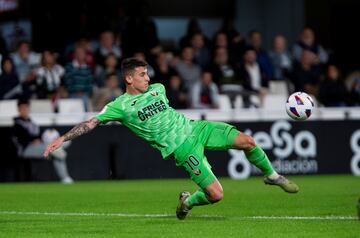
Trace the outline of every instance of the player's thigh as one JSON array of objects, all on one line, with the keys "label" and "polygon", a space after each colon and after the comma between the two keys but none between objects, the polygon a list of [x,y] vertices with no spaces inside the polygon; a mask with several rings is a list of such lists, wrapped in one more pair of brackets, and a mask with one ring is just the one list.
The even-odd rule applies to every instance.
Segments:
[{"label": "player's thigh", "polygon": [[190,154],[184,161],[182,165],[182,167],[186,170],[190,177],[192,181],[194,181],[200,188],[204,189],[206,188],[217,180],[216,176],[213,173],[210,165],[207,160],[207,158],[203,155]]},{"label": "player's thigh", "polygon": [[174,155],[177,166],[182,167],[189,175],[192,180],[200,187],[204,189],[209,185],[217,180],[211,169],[211,167],[206,158],[204,154],[204,148],[202,144],[195,140],[193,141],[189,139],[183,143],[183,145],[175,151]]},{"label": "player's thigh", "polygon": [[239,131],[233,126],[229,124],[221,122],[209,122],[208,121],[210,130],[206,130],[205,134],[206,133],[208,133],[208,136],[204,146],[205,146],[206,149],[215,150],[224,150],[232,148],[234,148],[234,143],[236,138],[239,134]]}]

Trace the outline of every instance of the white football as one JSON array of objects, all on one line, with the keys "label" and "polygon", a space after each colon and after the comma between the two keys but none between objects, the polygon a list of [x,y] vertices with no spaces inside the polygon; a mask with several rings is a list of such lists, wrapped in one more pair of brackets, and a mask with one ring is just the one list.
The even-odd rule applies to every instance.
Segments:
[{"label": "white football", "polygon": [[289,116],[290,117],[295,120],[299,121],[303,121],[308,119],[311,115],[313,111],[315,105],[313,99],[307,94],[303,92],[296,92],[292,94],[291,94],[288,99],[286,103],[286,111]]}]

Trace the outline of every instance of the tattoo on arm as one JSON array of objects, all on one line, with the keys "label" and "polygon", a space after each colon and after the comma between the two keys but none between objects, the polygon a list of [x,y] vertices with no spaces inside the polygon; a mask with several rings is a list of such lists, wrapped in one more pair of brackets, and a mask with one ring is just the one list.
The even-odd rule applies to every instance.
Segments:
[{"label": "tattoo on arm", "polygon": [[100,123],[99,119],[95,118],[92,118],[79,124],[73,128],[64,135],[64,141],[66,141],[71,140],[84,134],[85,134],[90,131],[94,128]]}]

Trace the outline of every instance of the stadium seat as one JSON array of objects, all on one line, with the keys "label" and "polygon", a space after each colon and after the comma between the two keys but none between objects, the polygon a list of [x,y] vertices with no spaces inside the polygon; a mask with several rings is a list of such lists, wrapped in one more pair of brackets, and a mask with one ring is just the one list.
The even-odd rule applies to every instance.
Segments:
[{"label": "stadium seat", "polygon": [[219,94],[219,109],[222,110],[230,110],[231,108],[231,104],[230,100],[228,96],[223,94]]},{"label": "stadium seat", "polygon": [[53,125],[56,117],[56,114],[52,113],[33,113],[35,114],[31,114],[31,118],[36,124],[44,126],[49,126]]},{"label": "stadium seat", "polygon": [[84,115],[86,114],[58,114],[54,120],[54,124],[56,125],[63,126],[75,125],[83,121],[84,121]]},{"label": "stadium seat", "polygon": [[56,117],[55,122],[56,125],[73,125],[78,123],[84,120],[85,115],[85,110],[83,102],[83,100],[79,99],[61,99],[58,101],[58,105],[59,113]]},{"label": "stadium seat", "polygon": [[[326,108],[322,107],[318,107],[315,113],[319,119],[336,120],[342,120],[346,119],[346,115],[344,110],[339,110],[339,108],[328,107]],[[311,117],[310,118],[311,120]]]},{"label": "stadium seat", "polygon": [[288,93],[288,87],[286,81],[270,81],[269,84],[269,90],[271,94],[275,94],[286,95],[287,97]]},{"label": "stadium seat", "polygon": [[53,112],[53,108],[51,100],[47,99],[35,99],[31,100],[31,105],[30,103],[31,108],[31,112],[34,113],[51,113]]},{"label": "stadium seat", "polygon": [[236,96],[234,103],[234,108],[237,109],[242,108],[243,106],[243,100],[242,96],[238,95],[239,96]]},{"label": "stadium seat", "polygon": [[18,115],[17,104],[17,100],[1,100],[0,103],[0,115],[3,117],[11,117],[11,118],[17,115]]},{"label": "stadium seat", "polygon": [[61,99],[58,101],[58,105],[59,113],[65,114],[68,113],[85,113],[85,110],[83,102],[81,99]]},{"label": "stadium seat", "polygon": [[350,108],[348,111],[348,115],[349,119],[360,119],[360,108],[358,107],[353,107],[355,108]]},{"label": "stadium seat", "polygon": [[287,95],[283,94],[269,94],[265,96],[263,104],[263,108],[266,109],[271,109],[275,110],[277,109],[281,109],[285,108],[285,104],[287,100]]}]

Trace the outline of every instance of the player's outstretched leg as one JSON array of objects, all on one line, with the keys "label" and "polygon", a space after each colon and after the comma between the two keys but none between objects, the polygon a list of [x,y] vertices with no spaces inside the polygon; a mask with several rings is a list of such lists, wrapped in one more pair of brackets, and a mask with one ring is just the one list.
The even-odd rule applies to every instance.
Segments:
[{"label": "player's outstretched leg", "polygon": [[252,137],[240,132],[236,138],[234,143],[236,148],[244,150],[246,156],[249,161],[263,172],[264,176],[264,180],[265,184],[272,185],[276,185],[282,188],[285,192],[292,193],[296,193],[299,191],[299,187],[293,182],[278,174],[273,168],[267,156],[263,150],[257,145],[255,143]]},{"label": "player's outstretched leg", "polygon": [[273,168],[267,156],[263,150],[257,145],[255,147],[250,150],[244,152],[249,161],[257,167],[263,172],[265,176],[264,179],[264,183],[270,185],[276,185],[282,188],[285,192],[292,193],[296,193],[299,191],[299,187],[293,182],[289,180],[283,176],[278,174]]}]

